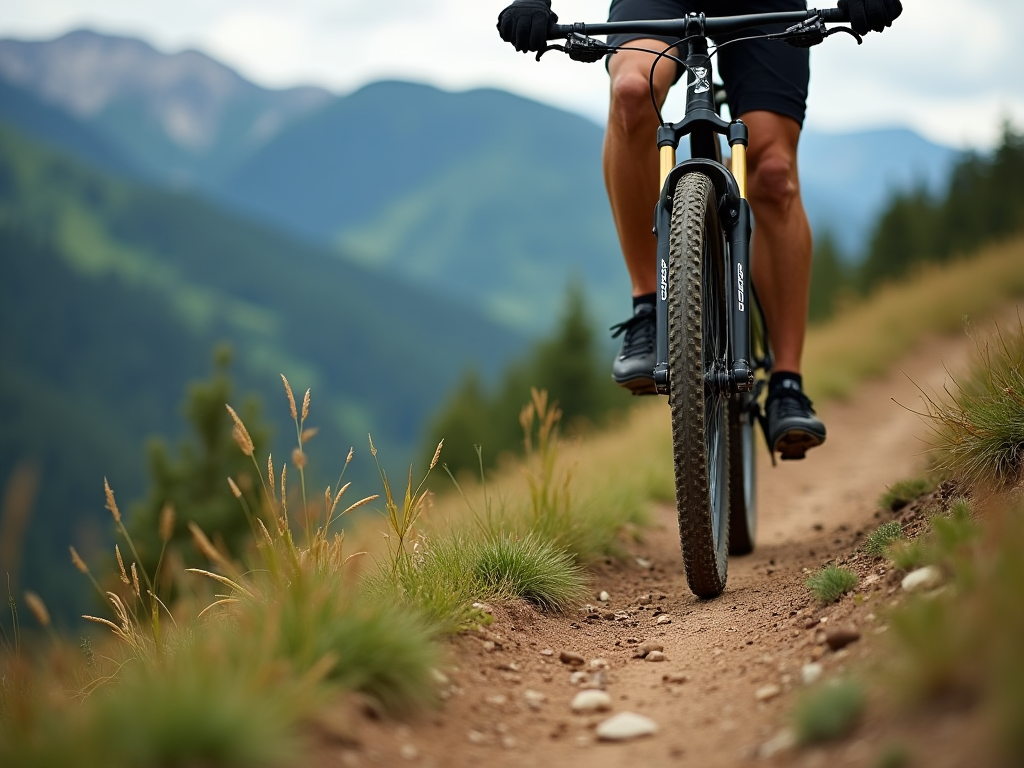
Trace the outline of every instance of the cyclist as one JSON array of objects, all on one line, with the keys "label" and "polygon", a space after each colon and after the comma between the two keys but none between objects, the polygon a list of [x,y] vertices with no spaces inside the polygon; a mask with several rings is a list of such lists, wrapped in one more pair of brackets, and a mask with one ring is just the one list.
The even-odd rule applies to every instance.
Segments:
[{"label": "cyclist", "polygon": [[[807,320],[812,252],[811,231],[800,196],[797,168],[797,146],[804,117],[809,78],[809,51],[759,38],[724,47],[718,57],[718,69],[724,82],[731,114],[749,126],[748,169],[748,197],[755,219],[752,247],[752,269],[775,357],[765,408],[769,446],[784,459],[803,459],[807,449],[823,444],[827,432],[802,389],[801,360]],[[655,239],[651,235],[651,213],[658,199],[658,150],[651,138],[659,125],[650,101],[649,79],[652,57],[645,52],[626,50],[607,57],[611,86],[610,108],[603,155],[604,176],[619,239],[632,284],[633,315],[613,328],[614,336],[623,335],[622,349],[613,364],[613,380],[637,394],[654,393],[655,337]],[[612,0],[608,21],[678,18],[700,10],[711,16],[806,10],[805,0]],[[558,20],[548,0],[516,0],[498,15],[500,37],[523,52],[544,50],[548,26]],[[838,6],[848,11],[855,32],[881,31],[903,12],[900,0],[838,0]],[[683,73],[675,62],[662,58],[654,73],[655,95],[661,105]],[[641,35],[613,35],[607,42],[661,51],[675,39]],[[720,37],[715,43],[781,29],[762,28]]]}]

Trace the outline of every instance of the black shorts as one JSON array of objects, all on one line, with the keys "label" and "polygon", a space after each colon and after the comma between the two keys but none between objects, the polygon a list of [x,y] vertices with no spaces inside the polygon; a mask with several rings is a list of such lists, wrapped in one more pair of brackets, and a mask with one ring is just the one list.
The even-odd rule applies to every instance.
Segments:
[{"label": "black shorts", "polygon": [[[735,117],[754,110],[765,110],[791,117],[802,126],[805,114],[809,79],[809,50],[796,48],[784,42],[760,39],[744,41],[725,46],[713,60],[713,69],[718,71],[725,85],[730,112]],[[709,16],[717,16],[802,10],[807,8],[804,0],[643,0],[612,0],[608,21],[624,21],[678,18],[690,13],[703,11]],[[787,25],[769,25],[729,35],[717,36],[713,42],[720,44],[739,37],[781,31]],[[668,44],[676,41],[672,38],[653,35],[609,35],[608,42],[614,45],[622,45],[636,39],[662,39]],[[678,67],[676,81],[682,74],[682,67]]]}]

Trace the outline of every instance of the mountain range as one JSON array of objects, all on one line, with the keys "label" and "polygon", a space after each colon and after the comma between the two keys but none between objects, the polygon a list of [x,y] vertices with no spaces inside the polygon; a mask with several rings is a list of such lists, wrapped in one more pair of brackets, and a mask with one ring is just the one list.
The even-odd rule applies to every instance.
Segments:
[{"label": "mountain range", "polygon": [[[493,89],[448,93],[429,86],[397,82],[374,83],[341,98],[317,88],[263,90],[200,52],[161,53],[142,41],[77,30],[52,41],[0,41],[0,80],[76,118],[121,154],[120,171],[130,162],[137,175],[171,187],[191,189],[214,201],[390,275],[401,275],[439,294],[474,304],[494,321],[532,336],[550,327],[566,282],[577,277],[584,282],[601,324],[615,322],[628,307],[626,280],[604,191],[599,159],[604,128],[585,118]],[[891,190],[915,184],[941,186],[957,153],[903,129],[830,134],[807,130],[802,140],[800,162],[804,197],[815,231],[832,230],[849,258],[857,259]]]}]

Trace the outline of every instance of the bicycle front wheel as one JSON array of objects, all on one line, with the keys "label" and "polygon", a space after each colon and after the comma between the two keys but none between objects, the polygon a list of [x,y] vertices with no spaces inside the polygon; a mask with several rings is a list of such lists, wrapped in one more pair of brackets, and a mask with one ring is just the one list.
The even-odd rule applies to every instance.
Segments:
[{"label": "bicycle front wheel", "polygon": [[730,493],[728,315],[726,303],[724,235],[719,222],[714,187],[707,177],[699,173],[689,173],[681,177],[674,192],[669,254],[669,355],[670,377],[669,401],[671,413],[677,513],[684,563],[689,587],[698,597],[709,598],[721,594],[727,579]]}]

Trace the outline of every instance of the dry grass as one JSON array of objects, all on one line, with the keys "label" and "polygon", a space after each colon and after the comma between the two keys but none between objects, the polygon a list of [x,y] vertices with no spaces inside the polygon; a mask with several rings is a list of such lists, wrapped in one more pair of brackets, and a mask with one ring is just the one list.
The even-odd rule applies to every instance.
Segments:
[{"label": "dry grass", "polygon": [[982,316],[1024,295],[1024,238],[983,249],[976,257],[946,264],[924,267],[904,281],[885,286],[864,302],[848,308],[828,323],[813,329],[807,339],[804,364],[808,391],[815,398],[847,397],[862,379],[885,372],[920,339],[929,334],[953,332],[961,326],[963,318]]}]

